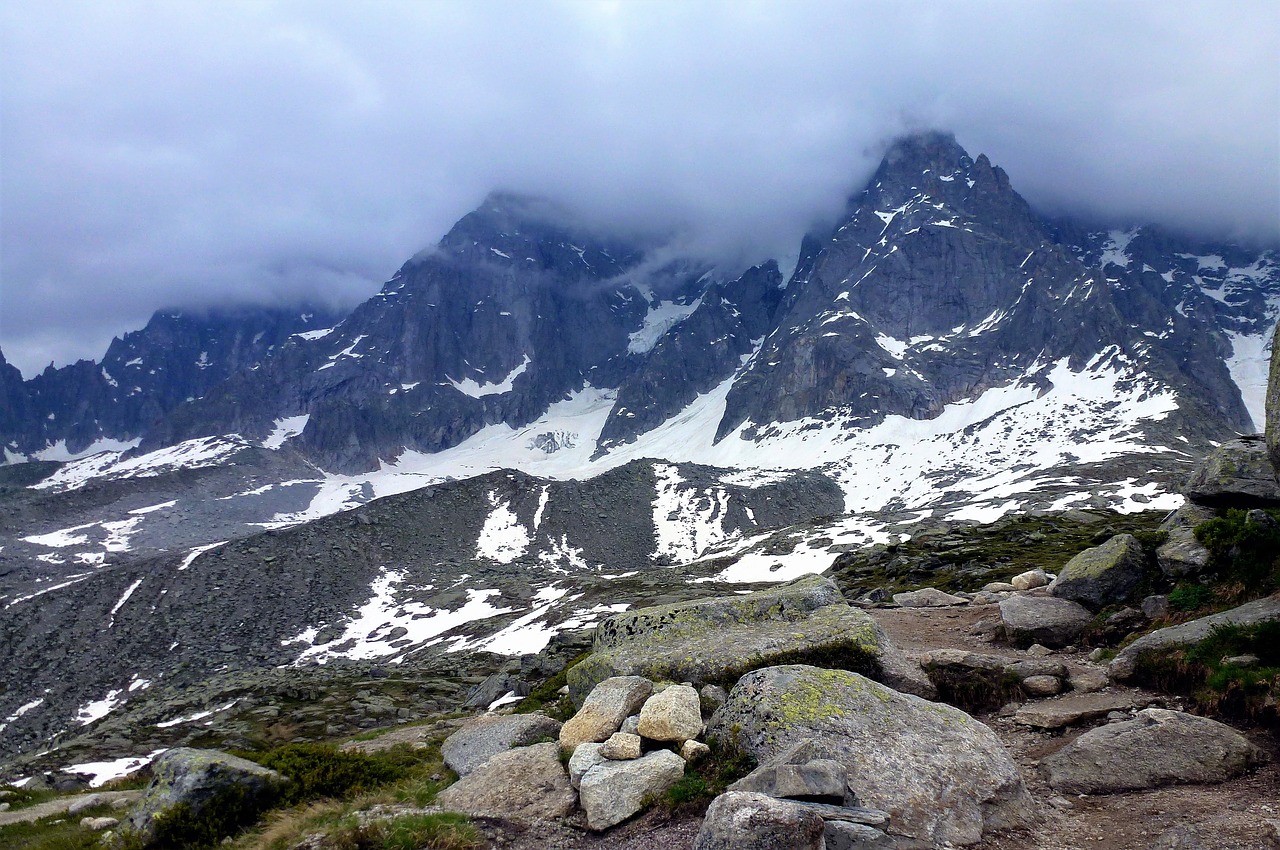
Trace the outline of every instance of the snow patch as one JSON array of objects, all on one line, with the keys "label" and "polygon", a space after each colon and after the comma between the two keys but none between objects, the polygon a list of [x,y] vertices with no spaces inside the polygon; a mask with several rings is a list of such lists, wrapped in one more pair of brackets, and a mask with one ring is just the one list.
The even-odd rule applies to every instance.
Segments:
[{"label": "snow patch", "polygon": [[309,420],[309,413],[275,420],[272,431],[267,438],[261,443],[264,448],[275,450],[280,448],[286,441],[300,435],[305,428]]},{"label": "snow patch", "polygon": [[449,377],[449,383],[457,390],[473,398],[478,398],[491,395],[504,394],[512,391],[515,379],[526,371],[531,362],[529,356],[525,354],[522,363],[517,366],[500,382],[480,384],[470,377],[458,382]]}]

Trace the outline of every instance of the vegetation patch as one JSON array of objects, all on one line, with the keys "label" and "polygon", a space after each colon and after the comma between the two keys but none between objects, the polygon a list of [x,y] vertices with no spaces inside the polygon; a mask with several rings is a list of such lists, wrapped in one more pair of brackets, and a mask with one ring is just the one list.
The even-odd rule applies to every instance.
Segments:
[{"label": "vegetation patch", "polygon": [[355,818],[348,818],[329,831],[321,845],[326,850],[471,850],[485,846],[479,832],[466,817],[455,813],[440,812],[407,814],[386,819],[377,819],[361,822]]},{"label": "vegetation patch", "polygon": [[754,758],[739,749],[713,741],[709,743],[710,751],[703,759],[686,764],[684,776],[669,789],[657,803],[657,809],[670,818],[702,815],[715,797],[724,792],[729,785],[750,773],[758,765]]},{"label": "vegetation patch", "polygon": [[560,721],[568,720],[576,712],[568,694],[563,695],[558,692],[567,685],[567,674],[571,668],[584,661],[591,655],[591,651],[585,651],[569,661],[564,669],[550,677],[531,691],[515,708],[515,713],[524,714],[542,710],[549,716]]},{"label": "vegetation patch", "polygon": [[101,850],[100,835],[79,826],[80,819],[84,817],[119,816],[109,805],[104,805],[70,816],[63,814],[55,815],[33,822],[16,823],[0,827],[0,846],[8,850]]},{"label": "vegetation patch", "polygon": [[321,798],[340,798],[367,791],[403,778],[423,762],[423,756],[407,746],[399,746],[368,753],[352,750],[344,751],[331,744],[288,744],[263,753],[238,753],[293,780],[283,791],[279,802],[286,806]]},{"label": "vegetation patch", "polygon": [[969,669],[959,669],[940,666],[928,670],[927,675],[937,689],[939,700],[971,713],[993,711],[1011,702],[1024,700],[1026,695],[1017,676],[1002,670],[980,671]]},{"label": "vegetation patch", "polygon": [[1217,595],[1227,603],[1265,595],[1280,588],[1280,509],[1256,510],[1229,509],[1223,515],[1199,524],[1195,530],[1196,537],[1210,552],[1209,568],[1218,576]]}]

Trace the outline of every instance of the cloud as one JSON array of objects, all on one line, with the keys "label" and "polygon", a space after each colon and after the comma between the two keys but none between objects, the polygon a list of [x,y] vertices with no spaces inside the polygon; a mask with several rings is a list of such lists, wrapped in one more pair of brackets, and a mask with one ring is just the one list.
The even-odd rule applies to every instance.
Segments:
[{"label": "cloud", "polygon": [[50,2],[0,6],[0,249],[0,347],[28,375],[48,361],[100,356],[111,336],[141,325],[157,307],[224,300],[317,297],[348,304],[368,295],[405,259],[432,242],[494,187],[546,194],[610,227],[680,229],[710,253],[744,263],[794,252],[806,227],[834,213],[874,166],[887,140],[904,129],[950,128],[972,153],[986,152],[1034,205],[1109,221],[1143,220],[1273,241],[1280,237],[1280,7],[1273,3],[778,2],[681,3],[311,2]]}]

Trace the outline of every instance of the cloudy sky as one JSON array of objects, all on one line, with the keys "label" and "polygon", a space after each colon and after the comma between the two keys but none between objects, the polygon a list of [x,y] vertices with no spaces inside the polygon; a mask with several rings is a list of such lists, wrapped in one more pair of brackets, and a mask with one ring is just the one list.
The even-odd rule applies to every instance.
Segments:
[{"label": "cloudy sky", "polygon": [[613,227],[679,226],[705,250],[732,263],[792,252],[809,223],[830,216],[869,173],[888,139],[910,128],[950,128],[971,153],[986,152],[1035,205],[1116,222],[1143,220],[1280,242],[1280,3],[1264,2],[848,2],[366,2],[113,1],[0,0],[0,349],[29,376],[48,363],[100,357],[111,337],[140,326],[154,309],[220,301],[324,298],[350,304],[374,292],[409,255],[430,244],[495,186],[548,194]]}]

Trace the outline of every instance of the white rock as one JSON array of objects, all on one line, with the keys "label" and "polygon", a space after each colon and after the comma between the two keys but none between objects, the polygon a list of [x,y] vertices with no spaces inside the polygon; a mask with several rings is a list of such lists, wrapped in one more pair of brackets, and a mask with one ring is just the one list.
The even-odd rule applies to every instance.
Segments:
[{"label": "white rock", "polygon": [[672,685],[647,700],[640,712],[638,731],[640,735],[651,740],[681,742],[698,737],[703,729],[699,695],[695,689],[686,685]]}]

